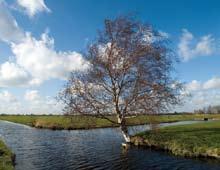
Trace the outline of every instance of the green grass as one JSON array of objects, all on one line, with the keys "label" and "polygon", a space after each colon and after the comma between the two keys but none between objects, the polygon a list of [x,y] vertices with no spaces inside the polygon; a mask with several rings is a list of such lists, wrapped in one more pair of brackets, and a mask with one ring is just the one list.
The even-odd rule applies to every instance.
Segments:
[{"label": "green grass", "polygon": [[0,170],[12,170],[14,169],[13,162],[15,157],[13,153],[9,150],[5,144],[0,139]]},{"label": "green grass", "polygon": [[[55,115],[51,116],[47,116],[27,115],[0,115],[0,120],[5,120],[9,121],[39,128],[58,129],[85,129],[96,128],[109,127],[118,126],[115,124],[113,124],[108,121],[104,119],[96,118],[88,116],[59,116]],[[136,125],[145,124],[153,121],[154,122],[159,122],[157,123],[166,122],[174,122],[178,121],[195,120],[202,120],[204,117],[204,115],[195,114],[181,114],[179,115],[162,115],[148,116],[144,115],[140,116],[127,118],[127,125]],[[211,118],[220,119],[220,114],[210,114],[212,115],[208,115],[205,117]],[[116,119],[114,115],[108,118],[110,118],[114,121]]]},{"label": "green grass", "polygon": [[176,155],[194,157],[211,157],[220,158],[220,121],[214,121],[210,122],[198,123],[195,124],[187,125],[169,126],[171,127],[162,128],[156,131],[151,131],[145,132],[138,134],[132,138],[132,142],[136,145],[144,145],[155,148],[167,150]]},{"label": "green grass", "polygon": [[0,120],[4,120],[22,124],[38,128],[58,129],[86,129],[93,128],[106,127],[115,126],[106,120],[97,118],[86,116],[54,116],[56,115],[50,116],[45,116],[25,115],[8,115],[4,116],[0,116]]}]

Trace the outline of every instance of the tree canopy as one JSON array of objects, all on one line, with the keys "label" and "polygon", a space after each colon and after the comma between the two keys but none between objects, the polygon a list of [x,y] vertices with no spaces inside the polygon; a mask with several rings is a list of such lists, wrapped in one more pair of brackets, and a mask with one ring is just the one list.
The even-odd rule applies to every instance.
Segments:
[{"label": "tree canopy", "polygon": [[[144,24],[138,21],[133,17],[122,16],[112,20],[106,19],[104,23],[104,30],[98,32],[98,37],[88,48],[84,55],[87,60],[87,70],[80,72],[73,72],[60,95],[61,100],[65,103],[65,113],[70,114],[85,114],[107,119],[114,123],[120,124],[123,132],[128,133],[125,126],[126,116],[144,114],[154,114],[166,111],[171,105],[178,104],[181,85],[173,78],[172,73],[174,64],[177,60],[177,58],[170,48],[167,40],[162,33],[154,30],[150,25]],[[109,115],[117,115],[118,121],[109,118]]]}]

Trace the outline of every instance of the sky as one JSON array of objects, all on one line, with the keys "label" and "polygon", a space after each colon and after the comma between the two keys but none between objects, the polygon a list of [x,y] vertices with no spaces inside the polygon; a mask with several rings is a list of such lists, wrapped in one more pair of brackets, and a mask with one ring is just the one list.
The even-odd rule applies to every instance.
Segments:
[{"label": "sky", "polygon": [[57,102],[55,98],[64,85],[69,74],[72,71],[84,69],[85,65],[85,60],[81,53],[86,50],[87,45],[93,42],[97,34],[97,30],[103,28],[103,21],[107,18],[111,19],[124,14],[134,13],[143,22],[151,24],[155,29],[165,34],[171,43],[172,48],[176,54],[180,58],[180,62],[175,65],[176,69],[176,75],[180,81],[185,83],[185,90],[182,95],[191,93],[191,97],[186,99],[184,104],[173,109],[179,111],[192,111],[210,105],[220,105],[220,14],[220,2],[217,0],[202,0],[198,1],[184,0],[134,0],[67,0],[57,1],[51,0],[0,0],[0,113],[15,114],[57,114],[62,113],[62,104]]}]

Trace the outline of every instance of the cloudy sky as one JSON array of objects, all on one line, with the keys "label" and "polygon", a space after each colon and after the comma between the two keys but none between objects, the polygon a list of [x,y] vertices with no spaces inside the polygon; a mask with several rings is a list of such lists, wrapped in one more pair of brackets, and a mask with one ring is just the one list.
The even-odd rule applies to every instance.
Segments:
[{"label": "cloudy sky", "polygon": [[70,72],[74,70],[79,70],[84,68],[84,60],[80,53],[85,50],[87,45],[93,41],[97,33],[97,29],[102,28],[104,19],[114,17],[131,12],[135,12],[140,19],[151,24],[158,30],[162,32],[170,39],[172,48],[180,58],[181,62],[176,65],[177,75],[181,81],[186,83],[186,93],[190,92],[192,96],[184,105],[178,108],[178,111],[188,111],[209,105],[216,105],[220,104],[220,18],[220,7],[218,1],[201,0],[199,4],[195,1],[187,0],[178,1],[150,0],[85,0],[76,0],[72,1],[66,0],[59,1],[49,0],[0,0],[0,113],[61,113],[62,105],[56,102],[55,97],[63,85]]}]

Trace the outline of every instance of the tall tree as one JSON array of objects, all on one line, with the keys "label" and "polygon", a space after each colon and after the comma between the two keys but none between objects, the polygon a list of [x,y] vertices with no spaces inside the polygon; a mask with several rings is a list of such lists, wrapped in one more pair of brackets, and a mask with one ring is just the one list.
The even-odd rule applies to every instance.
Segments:
[{"label": "tall tree", "polygon": [[[88,67],[86,71],[72,73],[68,82],[60,94],[60,98],[65,104],[65,112],[68,114],[79,114],[90,115],[106,119],[119,125],[126,142],[131,142],[126,124],[126,117],[131,115],[154,114],[166,111],[170,106],[179,102],[178,97],[181,86],[176,80],[172,78],[171,74],[173,70],[173,65],[176,61],[176,57],[172,51],[168,48],[168,44],[163,34],[154,30],[151,26],[140,22],[131,17],[122,16],[113,20],[105,19],[104,30],[99,32],[97,39],[93,44],[89,46],[87,51],[84,56],[88,62]],[[117,121],[110,119],[109,115],[117,115]]]}]

